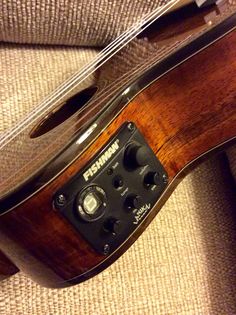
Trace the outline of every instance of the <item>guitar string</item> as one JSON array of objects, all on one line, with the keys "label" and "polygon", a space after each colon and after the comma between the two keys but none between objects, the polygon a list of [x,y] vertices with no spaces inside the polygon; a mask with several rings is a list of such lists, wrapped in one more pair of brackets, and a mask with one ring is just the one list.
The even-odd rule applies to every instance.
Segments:
[{"label": "guitar string", "polygon": [[[29,120],[31,124],[32,122],[32,116],[39,114],[41,110],[47,106],[46,110],[51,109],[47,105],[55,99],[56,99],[60,93],[65,93],[65,90],[77,80],[81,77],[82,77],[83,72],[79,71],[78,75],[73,76],[72,80],[70,79],[62,84],[61,89],[58,90],[58,89],[41,103],[42,106],[40,108],[36,108],[36,111],[31,112],[29,116],[24,119],[21,124],[19,123],[16,127],[16,128],[10,131],[8,137],[10,136],[18,130],[22,125],[26,124],[27,120]],[[106,57],[105,55],[100,58],[100,59],[94,61],[89,69],[86,64],[86,68],[85,75],[91,67],[92,67],[93,63],[99,63],[99,61]],[[82,78],[83,79],[76,83],[78,84],[83,81],[97,69],[98,67],[95,69],[90,73],[88,73],[86,77]],[[0,145],[7,137],[5,133],[4,138],[4,139],[0,141]],[[111,55],[108,59],[104,59],[103,63],[102,64],[112,57]],[[163,7],[162,8],[158,8],[158,11],[162,11]],[[107,51],[108,51],[107,55],[111,52],[108,48]],[[140,27],[140,23],[137,24],[139,25],[138,30]],[[177,2],[179,1],[175,1],[173,5]],[[118,48],[121,49],[124,45],[121,47]],[[56,101],[58,101],[62,98],[60,98]],[[135,28],[135,32],[136,30],[138,28]],[[100,63],[99,67],[102,65]],[[19,134],[21,130],[20,130],[18,134]],[[147,21],[143,22],[146,23],[146,22]],[[114,45],[115,44],[111,45],[114,46]],[[26,125],[25,128],[27,127]]]},{"label": "guitar string", "polygon": [[[15,177],[16,175],[15,173],[11,175],[13,176],[9,176],[3,183],[0,183],[0,188],[1,186],[1,185],[5,185],[7,181],[8,182],[11,182],[11,179]],[[24,164],[24,166],[19,169],[22,170],[26,169],[28,165],[31,165],[33,160],[35,160],[34,158],[32,161],[31,159],[28,163]],[[150,61],[150,65],[154,64],[156,61],[156,56],[153,56]],[[139,68],[134,71],[131,70],[127,73],[129,74],[133,73],[134,74],[138,73],[140,70],[140,68]],[[51,142],[49,146],[47,148],[53,147],[56,141],[55,139],[55,141]],[[86,112],[86,113],[85,117],[90,114],[92,109],[90,107],[90,111]],[[74,126],[75,125],[71,125],[67,130],[67,132],[73,128]],[[113,95],[113,94],[112,92],[105,97],[108,97]],[[37,158],[41,155],[44,153],[40,153],[42,154],[37,155]],[[142,67],[145,69],[145,66]],[[62,134],[62,135],[63,136],[65,133]],[[124,74],[123,77],[125,76]],[[90,120],[91,122],[91,119]]]},{"label": "guitar string", "polygon": [[[115,49],[118,44],[126,39],[130,33],[135,31],[142,26],[142,22],[137,22],[133,27],[122,34],[114,41],[107,47],[90,63],[84,66],[81,70],[60,86],[51,94],[43,101],[41,103],[41,107],[37,108],[29,113],[28,117],[26,117],[20,122],[19,122],[17,126],[4,134],[0,139],[0,144],[18,130],[20,130],[22,125],[25,125],[29,120],[29,124],[33,122],[32,118],[37,115],[45,108],[50,109],[47,105],[55,99],[61,94],[59,93],[65,93],[64,90],[74,83],[77,80],[81,78],[82,79],[76,83],[78,84],[87,78],[82,76],[87,73],[87,76],[91,75],[95,70],[93,70],[90,74],[89,71],[93,66],[93,65],[97,63],[108,55],[111,51]],[[163,8],[158,8],[158,12]],[[57,101],[61,100],[59,98]]]},{"label": "guitar string", "polygon": [[[29,124],[33,122],[32,118],[45,108],[49,104],[61,94],[59,93],[64,93],[66,89],[71,88],[66,93],[69,93],[74,87],[70,88],[73,83],[79,84],[83,81],[90,75],[95,72],[98,68],[113,56],[117,51],[117,49],[114,53],[115,48],[119,45],[120,41],[123,45],[118,47],[118,51],[124,47],[128,43],[124,43],[127,38],[130,41],[151,24],[157,12],[164,11],[160,13],[162,14],[157,15],[155,19],[159,18],[161,16],[165,13],[178,2],[181,0],[173,0],[169,2],[164,6],[158,9],[158,11],[153,13],[149,14],[148,18],[148,22],[143,20],[135,24],[136,26],[138,23],[138,26],[133,27],[131,32],[130,30],[126,32],[118,37],[119,39],[110,44],[110,48],[106,47],[103,51],[102,58],[98,58],[89,65],[89,69],[87,65],[86,65],[83,70],[76,74],[66,82],[63,83],[57,90],[41,103],[41,107],[36,109],[36,111],[30,113],[30,117],[26,117],[23,121],[8,133],[8,135],[5,134],[3,138],[0,137],[0,149],[12,140],[11,136],[15,137],[23,130],[19,130],[23,124],[26,129],[28,127],[24,125],[29,121]],[[88,72],[94,64],[98,64],[102,60],[103,60],[92,72],[88,73]],[[78,82],[76,82],[81,76],[83,78]],[[18,129],[19,131],[17,134],[13,135]],[[112,51],[113,53],[110,57],[109,55]],[[146,25],[141,29],[143,24]],[[46,110],[47,110],[51,107],[47,107]],[[130,38],[127,36],[134,36]],[[104,58],[108,56],[107,60]],[[86,75],[84,78],[82,75]],[[57,101],[61,100],[59,98]],[[7,138],[9,140],[6,142]]]},{"label": "guitar string", "polygon": [[[153,64],[155,64],[157,59],[156,60],[156,56],[153,56],[150,61],[150,67]],[[23,166],[20,170],[22,170],[26,169],[28,165],[32,164],[33,159]],[[138,73],[140,70],[140,68],[139,68],[135,70],[136,71],[131,70],[127,73],[129,74],[133,73],[134,74]],[[9,177],[5,180],[3,184],[5,184],[7,180],[8,183],[12,178],[16,176],[15,175],[14,173],[13,175]],[[50,146],[49,144],[48,148],[53,147],[56,141],[56,139],[54,142],[50,143]],[[85,117],[91,113],[92,108],[90,111],[86,112],[86,113]],[[72,129],[75,125],[75,124],[71,126],[67,130],[67,131]],[[111,93],[106,96],[108,97],[113,95],[112,91]],[[180,44],[184,44],[184,42],[190,37],[188,37]],[[121,78],[122,80],[122,77],[125,77],[125,73]],[[145,67],[143,64],[143,69],[145,69]],[[66,132],[65,132],[61,135],[63,136]],[[42,154],[41,152],[41,154],[36,157],[38,157]],[[90,123],[91,121],[93,119],[90,119]],[[0,185],[1,187],[1,183]]]},{"label": "guitar string", "polygon": [[[156,60],[156,57],[151,58],[151,61],[154,61],[150,63],[153,64],[154,64]],[[25,164],[21,169],[25,169],[27,165],[31,164],[29,163],[31,162],[27,163],[26,162],[26,166]],[[188,40],[186,39],[190,37],[188,37],[182,42],[181,41],[181,46],[185,41],[186,40]],[[73,125],[68,129],[72,129],[72,127],[76,125],[75,123],[74,125]],[[135,73],[138,72],[138,69],[136,69]],[[10,177],[14,177],[15,175],[15,174],[11,176]],[[66,134],[66,132],[62,134],[62,135]],[[3,182],[6,183],[6,180]],[[53,144],[51,142],[51,145],[49,147]],[[9,177],[8,180],[7,181],[10,179]],[[128,72],[129,73],[132,71]],[[108,94],[107,97],[109,96]],[[39,154],[38,157],[40,156]],[[55,144],[55,141],[54,142]]]},{"label": "guitar string", "polygon": [[[131,32],[138,27],[141,22],[137,22],[129,29],[123,33],[119,36],[101,51],[91,62],[87,64],[83,67],[76,73],[70,77],[67,81],[62,83],[61,85],[57,87],[55,91],[47,97],[41,102],[41,105],[45,103],[47,103],[45,105],[55,97],[61,92],[63,92],[63,89],[65,89],[65,86],[68,87],[70,83],[74,83],[74,80],[78,79],[83,76],[82,75],[90,70],[89,66],[93,67],[92,66],[97,63],[109,53],[116,44],[117,46],[121,40],[122,43],[122,40],[126,38],[130,33]],[[30,115],[29,117],[31,118],[33,113],[38,114],[38,112],[33,111],[29,113]],[[39,111],[44,108],[43,107],[42,105],[41,108],[37,108],[34,110],[39,110]],[[22,120],[22,123],[25,123],[27,116],[26,118]],[[5,135],[8,133],[5,133],[4,138],[5,140]],[[19,124],[16,126],[19,127]],[[78,81],[79,85],[80,81]],[[160,8],[157,9],[160,10]],[[0,139],[1,140],[3,136]]]}]

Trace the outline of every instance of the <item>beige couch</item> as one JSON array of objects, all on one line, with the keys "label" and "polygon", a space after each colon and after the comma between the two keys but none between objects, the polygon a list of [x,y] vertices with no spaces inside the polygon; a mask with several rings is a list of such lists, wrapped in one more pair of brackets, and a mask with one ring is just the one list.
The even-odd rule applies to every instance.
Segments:
[{"label": "beige couch", "polygon": [[[152,224],[134,245],[115,264],[98,276],[80,285],[66,289],[56,290],[42,288],[20,273],[0,283],[0,315],[60,315],[148,314],[202,314],[231,315],[236,314],[236,199],[234,175],[236,179],[236,148],[231,148],[228,152],[216,157],[202,165],[183,180]],[[0,40],[5,41],[0,46],[0,115],[1,121],[0,130],[4,131],[35,104],[89,60],[97,54],[97,48],[80,48],[76,45],[103,45],[116,36],[120,30],[127,27],[140,15],[158,5],[158,1],[137,1],[133,0],[119,1],[99,0],[95,1],[77,0],[72,1],[68,0],[21,0],[17,1],[0,1]],[[72,46],[55,46],[64,44]],[[40,46],[34,44],[50,44]]]}]

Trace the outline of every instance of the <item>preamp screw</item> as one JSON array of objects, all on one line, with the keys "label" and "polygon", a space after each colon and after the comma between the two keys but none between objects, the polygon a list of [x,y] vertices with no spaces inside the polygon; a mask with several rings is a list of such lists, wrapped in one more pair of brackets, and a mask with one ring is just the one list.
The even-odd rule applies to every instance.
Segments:
[{"label": "preamp screw", "polygon": [[130,132],[134,131],[135,128],[133,123],[129,123],[127,127]]},{"label": "preamp screw", "polygon": [[56,206],[57,206],[61,207],[65,205],[66,201],[66,197],[62,194],[61,194],[57,196],[55,202]]},{"label": "preamp screw", "polygon": [[163,181],[166,185],[168,183],[168,179],[166,174],[164,174],[162,175]]},{"label": "preamp screw", "polygon": [[110,251],[110,246],[107,244],[105,244],[103,248],[103,251],[104,255],[108,255]]}]

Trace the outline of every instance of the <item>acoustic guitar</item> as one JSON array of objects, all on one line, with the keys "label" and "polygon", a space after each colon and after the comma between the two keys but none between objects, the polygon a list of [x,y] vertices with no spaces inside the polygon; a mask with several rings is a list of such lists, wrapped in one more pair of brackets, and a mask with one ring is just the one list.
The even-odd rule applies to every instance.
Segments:
[{"label": "acoustic guitar", "polygon": [[88,64],[39,104],[17,124],[0,136],[0,153],[1,172],[0,195],[0,273],[2,279],[20,270],[45,287],[64,287],[79,283],[101,272],[121,256],[135,241],[155,217],[173,190],[185,175],[208,156],[235,143],[236,131],[236,2],[199,3],[199,8],[194,2],[177,10],[172,10],[179,0],[172,0],[148,14],[106,47]]}]

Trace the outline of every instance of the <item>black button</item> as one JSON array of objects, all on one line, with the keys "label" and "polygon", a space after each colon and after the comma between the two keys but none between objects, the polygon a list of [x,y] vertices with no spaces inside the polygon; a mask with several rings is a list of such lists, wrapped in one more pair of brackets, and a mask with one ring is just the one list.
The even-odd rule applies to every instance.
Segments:
[{"label": "black button", "polygon": [[119,189],[119,188],[123,187],[124,183],[123,178],[120,176],[116,176],[113,180],[113,185],[115,189]]},{"label": "black button", "polygon": [[122,228],[121,221],[116,219],[117,218],[110,218],[106,220],[103,227],[106,232],[109,232],[116,235],[117,234],[119,234]]}]

